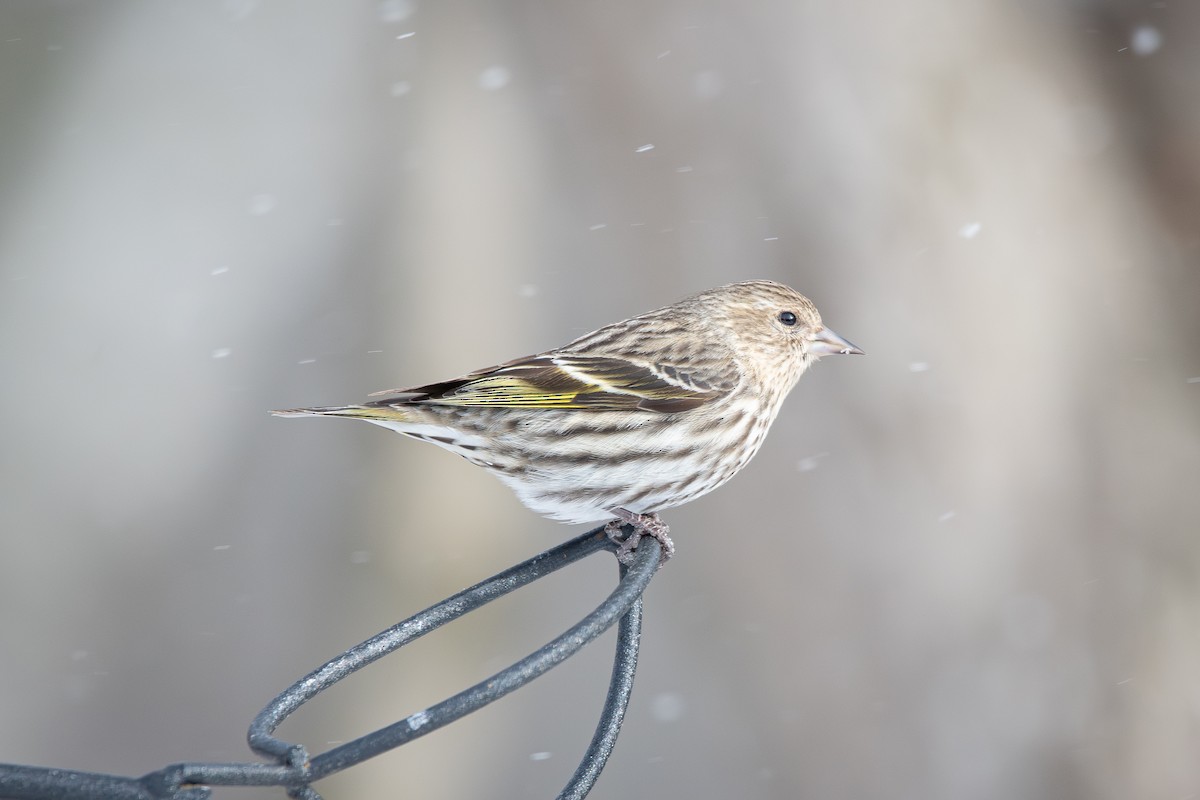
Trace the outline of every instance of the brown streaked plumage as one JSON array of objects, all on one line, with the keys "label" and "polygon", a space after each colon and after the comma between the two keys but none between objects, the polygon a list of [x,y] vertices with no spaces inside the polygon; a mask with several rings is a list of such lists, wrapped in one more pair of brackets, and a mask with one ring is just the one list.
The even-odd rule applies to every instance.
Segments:
[{"label": "brown streaked plumage", "polygon": [[668,554],[674,549],[656,512],[688,502],[720,486],[746,465],[759,448],[786,395],[811,363],[824,355],[863,352],[825,327],[811,301],[783,284],[760,280],[723,286],[591,332],[559,348],[484,369],[453,380],[378,393],[381,399],[359,405],[273,411],[280,416],[341,416],[365,420],[453,451],[498,476],[531,509],[559,521],[582,523],[614,518],[633,524],[637,532],[622,550],[626,557],[642,532],[661,539]]}]

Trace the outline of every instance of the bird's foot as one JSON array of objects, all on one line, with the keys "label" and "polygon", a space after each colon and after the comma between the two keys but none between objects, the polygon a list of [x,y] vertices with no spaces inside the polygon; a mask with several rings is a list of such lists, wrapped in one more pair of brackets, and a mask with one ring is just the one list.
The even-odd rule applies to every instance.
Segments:
[{"label": "bird's foot", "polygon": [[[675,546],[668,534],[670,529],[655,513],[639,514],[618,507],[609,510],[618,518],[605,525],[605,534],[611,540],[619,544],[616,555],[619,562],[626,565],[632,564],[633,554],[643,536],[649,536],[659,541],[662,548],[662,556],[659,567],[665,564],[675,552]],[[634,529],[626,538],[623,533],[623,527],[626,523]]]}]

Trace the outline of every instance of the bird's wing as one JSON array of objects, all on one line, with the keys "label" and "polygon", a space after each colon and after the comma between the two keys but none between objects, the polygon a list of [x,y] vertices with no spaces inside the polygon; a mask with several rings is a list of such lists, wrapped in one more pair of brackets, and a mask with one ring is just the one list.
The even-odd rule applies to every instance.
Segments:
[{"label": "bird's wing", "polygon": [[736,386],[739,376],[733,364],[701,371],[684,367],[635,361],[621,357],[552,353],[520,359],[449,381],[408,389],[376,393],[395,396],[378,401],[372,405],[401,405],[410,403],[501,408],[559,408],[605,410],[642,410],[669,413],[690,410],[713,400]]}]

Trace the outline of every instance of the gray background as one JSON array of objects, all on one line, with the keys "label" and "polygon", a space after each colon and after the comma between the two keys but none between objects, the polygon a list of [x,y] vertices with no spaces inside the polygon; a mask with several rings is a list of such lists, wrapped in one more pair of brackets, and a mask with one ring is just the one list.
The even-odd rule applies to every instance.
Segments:
[{"label": "gray background", "polygon": [[[353,402],[370,391],[438,379],[559,344],[594,327],[717,284],[754,277],[782,279],[814,297],[829,323],[870,355],[824,361],[801,381],[753,465],[723,490],[668,514],[680,553],[649,589],[643,662],[625,732],[594,797],[1186,799],[1200,795],[1200,276],[1200,4],[1184,2],[513,2],[4,2],[0,27],[0,760],[137,774],[180,760],[245,759],[244,726],[270,696],[326,658],[443,596],[579,532],[536,517],[466,461],[362,424],[271,419],[268,407]],[[330,798],[552,797],[590,736],[607,676],[611,637],[536,684],[472,718],[318,786]],[[317,750],[403,716],[489,674],[575,620],[612,585],[612,563],[596,559],[417,644],[314,703],[281,731]],[[218,795],[280,798],[278,790]]]}]

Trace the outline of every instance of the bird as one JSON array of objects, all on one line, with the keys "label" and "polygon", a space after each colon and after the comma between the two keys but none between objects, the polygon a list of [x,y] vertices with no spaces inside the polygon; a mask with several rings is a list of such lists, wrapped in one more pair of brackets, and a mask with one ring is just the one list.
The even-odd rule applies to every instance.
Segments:
[{"label": "bird", "polygon": [[759,449],[784,400],[808,367],[823,356],[864,352],[825,326],[815,305],[797,290],[770,280],[750,280],[709,289],[664,307],[601,327],[557,348],[487,367],[450,380],[375,393],[363,404],[273,410],[278,417],[341,417],[364,420],[449,450],[493,474],[510,487],[525,506],[546,517],[568,523],[608,522],[605,532],[619,544],[618,559],[629,564],[641,538],[649,534],[662,544],[661,567],[676,549],[658,512],[687,503],[720,487],[746,466]]}]

